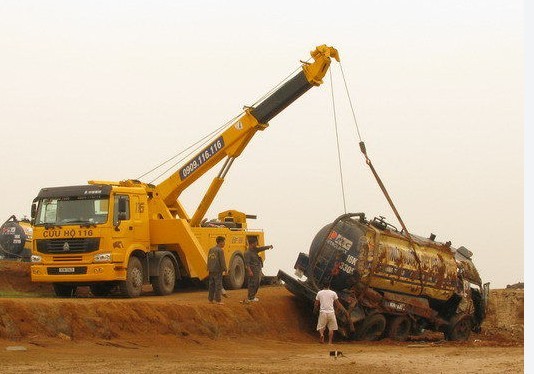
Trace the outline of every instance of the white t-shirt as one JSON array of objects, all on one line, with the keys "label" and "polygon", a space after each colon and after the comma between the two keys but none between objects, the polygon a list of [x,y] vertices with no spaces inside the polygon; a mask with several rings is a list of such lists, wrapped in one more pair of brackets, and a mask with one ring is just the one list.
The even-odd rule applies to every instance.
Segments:
[{"label": "white t-shirt", "polygon": [[320,312],[330,313],[334,313],[334,301],[338,299],[336,292],[328,289],[323,289],[318,292],[316,296],[316,301],[317,299],[320,303]]}]

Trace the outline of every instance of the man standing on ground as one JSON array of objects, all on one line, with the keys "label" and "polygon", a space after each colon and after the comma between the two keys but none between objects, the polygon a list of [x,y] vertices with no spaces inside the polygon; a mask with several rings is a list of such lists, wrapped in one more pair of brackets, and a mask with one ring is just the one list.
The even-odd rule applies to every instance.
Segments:
[{"label": "man standing on ground", "polygon": [[319,331],[321,343],[324,343],[324,332],[326,327],[328,327],[329,337],[329,344],[332,344],[334,331],[338,329],[337,321],[335,313],[335,307],[341,309],[347,316],[349,318],[348,312],[339,301],[336,292],[330,289],[330,287],[327,283],[317,294],[314,306],[314,312],[316,312],[318,308],[320,308],[317,326],[317,331]]},{"label": "man standing on ground", "polygon": [[216,239],[216,246],[210,249],[208,253],[208,259],[207,263],[209,275],[208,299],[210,303],[223,304],[221,300],[222,286],[222,279],[223,273],[227,271],[223,249],[225,245],[225,238],[219,235]]},{"label": "man standing on ground", "polygon": [[266,246],[258,247],[258,239],[255,237],[251,237],[249,240],[249,247],[247,251],[245,251],[244,258],[246,269],[248,284],[248,298],[243,302],[247,303],[260,301],[256,296],[256,294],[259,288],[261,277],[261,272],[263,265],[263,261],[259,254],[261,252],[274,247],[272,245]]}]

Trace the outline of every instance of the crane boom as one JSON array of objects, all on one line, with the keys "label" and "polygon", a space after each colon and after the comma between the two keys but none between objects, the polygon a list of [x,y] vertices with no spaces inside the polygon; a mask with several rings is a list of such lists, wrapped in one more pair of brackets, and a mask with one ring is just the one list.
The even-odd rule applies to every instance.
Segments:
[{"label": "crane boom", "polygon": [[[320,85],[330,65],[332,57],[339,61],[338,51],[333,47],[321,45],[310,53],[314,61],[310,63],[303,63],[302,70],[253,108],[246,108],[244,114],[240,117],[216,138],[188,161],[168,178],[156,186],[154,191],[170,210],[177,215],[190,221],[191,226],[197,226],[209,207],[223,182],[226,174],[234,159],[240,155],[258,130],[263,130],[268,126],[268,122],[312,87]],[[219,174],[214,179],[191,220],[177,199],[184,190],[226,157],[227,159]]]}]

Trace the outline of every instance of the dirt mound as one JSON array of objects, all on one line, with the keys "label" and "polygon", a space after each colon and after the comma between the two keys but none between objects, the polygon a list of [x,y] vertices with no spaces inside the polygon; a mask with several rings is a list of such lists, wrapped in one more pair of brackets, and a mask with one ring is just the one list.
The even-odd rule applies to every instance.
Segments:
[{"label": "dirt mound", "polygon": [[187,338],[202,336],[214,339],[222,337],[254,336],[271,337],[283,337],[287,340],[298,340],[306,329],[301,329],[293,317],[298,313],[295,304],[289,295],[278,295],[272,292],[263,292],[262,303],[242,305],[236,300],[223,306],[208,304],[205,293],[196,292],[183,295],[177,294],[164,298],[148,296],[133,300],[111,299],[95,299],[89,298],[64,300],[43,298],[39,299],[0,299],[0,338],[19,339],[37,335],[67,337],[71,339],[82,340],[122,338],[134,335],[150,336],[171,335]]},{"label": "dirt mound", "polygon": [[524,342],[524,289],[498,289],[496,290],[491,290],[487,316],[482,326],[483,330],[482,335],[487,338],[504,342]]},{"label": "dirt mound", "polygon": [[[16,340],[38,337],[59,337],[65,339],[86,340],[123,338],[141,335],[147,337],[175,336],[185,341],[189,340],[250,337],[292,341],[314,341],[314,318],[307,305],[303,304],[281,286],[262,287],[259,293],[260,303],[242,304],[238,301],[245,298],[246,290],[229,291],[230,296],[225,305],[208,304],[205,291],[186,291],[163,297],[154,296],[149,290],[139,299],[106,298],[98,299],[90,297],[88,292],[75,299],[55,299],[51,285],[30,282],[30,269],[27,263],[0,261],[0,338]],[[491,290],[488,314],[481,334],[473,334],[471,341],[478,344],[501,345],[523,345],[524,299],[523,289]],[[442,340],[442,334],[430,334],[422,338],[432,342]]]},{"label": "dirt mound", "polygon": [[507,285],[506,288],[507,289],[524,289],[524,282],[519,282],[511,285]]},{"label": "dirt mound", "polygon": [[299,314],[299,304],[282,286],[263,287],[261,291],[262,302],[245,305],[239,302],[245,298],[246,290],[229,291],[230,297],[225,305],[208,304],[206,291],[186,291],[163,297],[156,297],[148,290],[141,298],[135,299],[107,298],[92,298],[88,292],[82,289],[79,297],[72,299],[59,299],[54,296],[51,285],[30,282],[30,265],[26,263],[4,261],[0,263],[0,337],[15,340],[38,336],[83,340],[106,339],[136,335],[150,336],[173,335],[187,339],[198,337],[207,337],[211,339],[242,336],[282,337],[287,340],[309,339],[310,335],[302,331],[314,331],[307,326],[301,326],[308,321],[294,318]]},{"label": "dirt mound", "polygon": [[0,260],[0,297],[18,297],[49,296],[54,294],[51,284],[35,283],[31,282],[30,277],[30,264],[25,262],[21,262],[4,260]]}]

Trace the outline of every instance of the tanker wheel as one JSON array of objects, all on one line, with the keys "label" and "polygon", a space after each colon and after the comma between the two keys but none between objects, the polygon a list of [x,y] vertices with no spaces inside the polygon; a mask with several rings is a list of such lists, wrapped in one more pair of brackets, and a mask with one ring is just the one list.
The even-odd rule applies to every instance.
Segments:
[{"label": "tanker wheel", "polygon": [[109,296],[114,286],[113,284],[107,283],[98,283],[90,286],[91,293],[96,297],[104,297]]},{"label": "tanker wheel", "polygon": [[70,298],[75,296],[76,294],[77,286],[61,284],[62,283],[54,283],[53,285],[54,291],[57,297],[66,298]]},{"label": "tanker wheel", "polygon": [[151,278],[151,283],[156,294],[161,296],[168,295],[172,293],[174,289],[176,281],[176,270],[173,261],[168,257],[164,257],[160,262],[158,270],[158,276]]},{"label": "tanker wheel", "polygon": [[395,316],[389,319],[387,329],[386,336],[394,340],[401,341],[405,341],[410,334],[412,324],[410,319],[406,316]]},{"label": "tanker wheel", "polygon": [[360,326],[357,330],[355,335],[357,340],[365,340],[372,341],[380,339],[384,333],[386,326],[386,318],[381,314],[378,313],[367,316],[363,321]]},{"label": "tanker wheel", "polygon": [[472,329],[472,325],[471,318],[465,315],[459,315],[452,318],[449,325],[445,331],[445,339],[453,341],[466,341],[469,337]]},{"label": "tanker wheel", "polygon": [[127,269],[127,276],[125,281],[120,281],[119,284],[120,292],[122,296],[130,298],[134,298],[140,296],[142,290],[143,282],[143,269],[142,265],[140,261],[136,256],[131,256],[129,261]]},{"label": "tanker wheel", "polygon": [[237,254],[233,256],[230,265],[228,275],[223,278],[225,288],[234,290],[242,288],[244,284],[245,280],[245,266],[243,258]]}]

